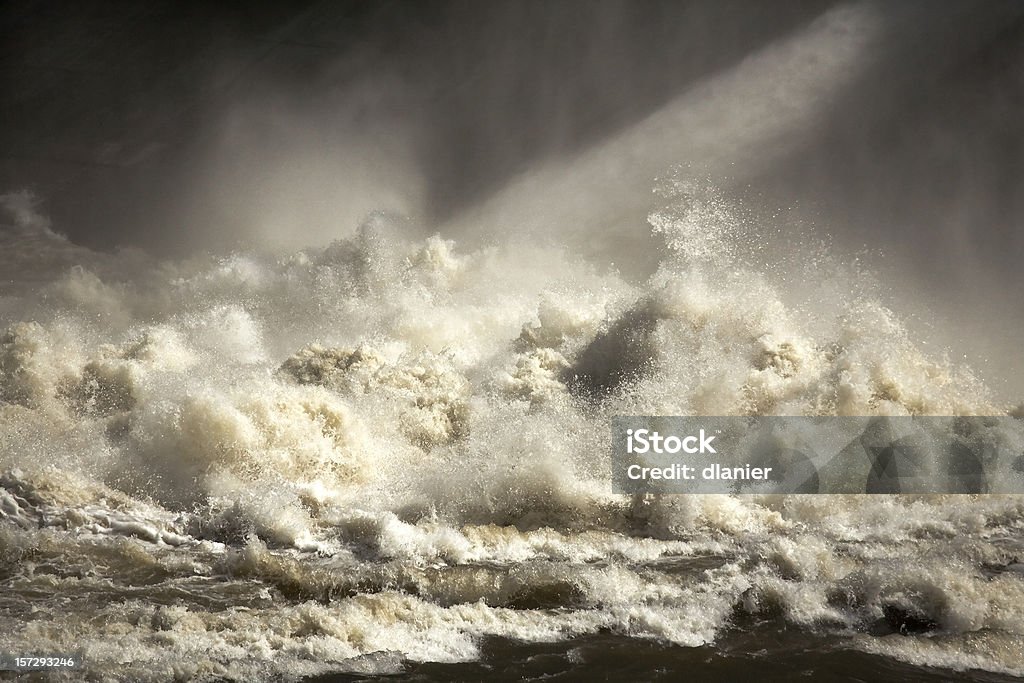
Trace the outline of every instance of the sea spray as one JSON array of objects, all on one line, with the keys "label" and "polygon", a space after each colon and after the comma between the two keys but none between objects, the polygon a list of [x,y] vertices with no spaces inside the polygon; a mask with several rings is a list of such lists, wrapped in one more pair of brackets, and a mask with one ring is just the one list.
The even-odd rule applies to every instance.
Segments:
[{"label": "sea spray", "polygon": [[[919,664],[1023,674],[1024,584],[1019,571],[1024,502],[1017,496],[626,496],[613,493],[608,473],[608,420],[615,415],[1004,415],[1008,412],[967,368],[921,349],[899,320],[898,300],[887,305],[854,272],[844,286],[832,268],[808,254],[801,289],[821,283],[833,307],[828,321],[788,302],[787,280],[751,247],[769,226],[739,221],[725,197],[682,186],[650,220],[669,239],[657,273],[637,283],[571,255],[513,240],[467,253],[442,236],[413,241],[373,224],[351,239],[277,258],[249,252],[138,267],[138,255],[95,255],[50,234],[35,232],[30,253],[17,252],[25,234],[11,238],[11,277],[43,285],[5,290],[0,355],[0,561],[9,625],[0,635],[4,651],[82,649],[89,672],[128,679],[221,678],[237,680],[341,671],[358,663],[385,674],[417,661],[474,661],[488,635],[547,643],[601,632],[686,646],[712,644],[750,617],[777,621]],[[602,365],[616,345],[635,350]]]}]

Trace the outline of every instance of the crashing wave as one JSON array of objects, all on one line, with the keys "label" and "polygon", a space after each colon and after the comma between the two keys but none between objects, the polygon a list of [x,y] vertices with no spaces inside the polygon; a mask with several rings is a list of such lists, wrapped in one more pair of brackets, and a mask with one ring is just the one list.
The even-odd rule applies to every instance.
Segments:
[{"label": "crashing wave", "polygon": [[[691,646],[709,643],[747,617],[776,619],[914,662],[1024,674],[1022,573],[1024,508],[1018,497],[697,496],[627,497],[611,494],[606,425],[614,414],[866,415],[1011,414],[967,368],[921,350],[894,313],[849,270],[809,261],[806,275],[828,292],[829,317],[790,302],[795,294],[744,246],[757,242],[755,228],[736,219],[722,198],[686,185],[650,220],[669,244],[660,269],[640,284],[556,250],[516,243],[463,253],[448,239],[405,239],[402,223],[377,215],[353,238],[283,258],[244,254],[139,267],[135,256],[88,257],[70,272],[61,258],[32,276],[45,281],[45,298],[17,291],[3,299],[0,356],[0,565],[10,596],[81,589],[83,607],[40,619],[25,615],[0,640],[4,651],[85,649],[89,664],[138,681],[202,676],[237,680],[344,670],[396,671],[410,661],[466,661],[480,656],[479,639],[492,634],[536,642],[606,632]],[[109,259],[131,259],[120,278],[110,277]],[[877,634],[906,633],[898,644]]]}]

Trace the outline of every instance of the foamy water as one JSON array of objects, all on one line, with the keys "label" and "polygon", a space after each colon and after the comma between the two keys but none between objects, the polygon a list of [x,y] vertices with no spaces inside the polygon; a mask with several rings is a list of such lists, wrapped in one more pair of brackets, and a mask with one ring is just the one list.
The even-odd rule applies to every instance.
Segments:
[{"label": "foamy water", "polygon": [[843,647],[922,666],[1024,675],[1024,499],[1016,496],[673,496],[633,498],[611,494],[608,420],[615,415],[1019,415],[1021,409],[999,403],[970,370],[911,338],[869,273],[809,240],[785,262],[765,263],[759,247],[778,226],[750,224],[710,187],[673,178],[661,186],[664,206],[649,221],[667,243],[658,272],[639,284],[551,245],[509,240],[469,252],[440,236],[414,240],[401,218],[374,216],[351,238],[281,257],[251,252],[160,263],[140,253],[96,254],[51,232],[22,196],[7,196],[0,300],[0,605],[0,649],[11,653],[81,651],[95,679],[133,680],[297,678],[336,671],[395,672],[414,662],[469,662],[481,657],[481,640],[493,636],[541,644],[601,633],[685,647],[713,645],[739,623],[781,624],[832,638]]}]

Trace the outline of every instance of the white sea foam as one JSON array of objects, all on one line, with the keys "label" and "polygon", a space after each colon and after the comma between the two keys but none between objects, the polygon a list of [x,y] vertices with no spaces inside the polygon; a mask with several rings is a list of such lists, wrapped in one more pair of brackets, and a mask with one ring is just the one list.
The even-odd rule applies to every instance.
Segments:
[{"label": "white sea foam", "polygon": [[724,199],[694,184],[670,184],[665,206],[650,221],[671,238],[660,269],[646,283],[631,282],[564,253],[513,242],[467,253],[441,237],[409,241],[384,217],[374,218],[353,238],[279,259],[251,253],[139,267],[139,254],[97,256],[74,246],[75,267],[69,270],[67,241],[37,233],[55,251],[4,256],[43,285],[4,296],[0,361],[0,564],[11,594],[77,595],[82,610],[39,604],[0,635],[4,651],[83,649],[97,676],[166,681],[178,676],[249,680],[344,670],[395,671],[406,661],[465,661],[477,658],[483,635],[548,642],[602,630],[691,646],[714,642],[737,615],[756,614],[851,639],[852,646],[922,664],[1024,674],[1024,579],[1011,568],[1023,558],[1024,501],[1015,496],[685,496],[633,499],[610,493],[606,421],[615,414],[1007,414],[969,369],[922,350],[876,293],[854,272],[843,287],[828,259],[802,265],[827,293],[815,305],[797,306],[772,265],[757,262],[758,229],[736,219]]}]

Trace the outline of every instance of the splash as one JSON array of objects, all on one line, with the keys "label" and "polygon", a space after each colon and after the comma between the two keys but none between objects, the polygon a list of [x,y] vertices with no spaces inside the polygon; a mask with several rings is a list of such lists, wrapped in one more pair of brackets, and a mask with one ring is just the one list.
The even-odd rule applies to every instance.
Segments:
[{"label": "splash", "polygon": [[487,635],[542,643],[602,632],[687,646],[711,644],[745,618],[775,620],[842,639],[848,646],[927,665],[1023,674],[1024,588],[1019,567],[1024,505],[1018,497],[694,496],[631,498],[611,494],[606,427],[613,414],[984,415],[1008,413],[968,368],[922,350],[864,274],[813,248],[801,253],[800,279],[778,269],[757,247],[771,226],[757,226],[707,184],[674,175],[662,185],[663,206],[648,218],[667,243],[658,271],[640,285],[571,254],[515,240],[467,252],[439,235],[420,241],[404,238],[396,218],[376,215],[352,238],[278,258],[248,252],[139,266],[140,255],[98,255],[79,250],[76,267],[68,269],[64,240],[31,255],[38,290],[5,294],[0,359],[0,560],[11,629],[0,635],[5,651],[83,649],[94,673],[135,680],[253,679],[344,671],[394,672],[415,661],[473,661]]}]

